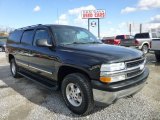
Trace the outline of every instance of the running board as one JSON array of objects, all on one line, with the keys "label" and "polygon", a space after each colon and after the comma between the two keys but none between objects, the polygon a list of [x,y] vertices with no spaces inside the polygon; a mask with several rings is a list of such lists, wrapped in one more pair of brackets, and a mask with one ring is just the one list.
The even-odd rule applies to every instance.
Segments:
[{"label": "running board", "polygon": [[19,74],[28,79],[29,79],[37,84],[38,84],[50,90],[58,90],[58,84],[55,84],[57,83],[50,80],[39,77],[37,77],[37,76],[32,74],[32,75],[30,74],[32,73],[28,74],[25,72],[18,72],[18,74]]}]

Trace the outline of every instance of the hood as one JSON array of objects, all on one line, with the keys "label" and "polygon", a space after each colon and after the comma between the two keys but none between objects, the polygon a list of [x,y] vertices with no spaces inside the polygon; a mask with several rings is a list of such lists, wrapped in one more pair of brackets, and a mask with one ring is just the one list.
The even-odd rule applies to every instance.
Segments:
[{"label": "hood", "polygon": [[118,62],[131,60],[135,59],[140,58],[144,55],[143,54],[141,51],[131,48],[124,47],[111,45],[103,44],[73,44],[75,45],[71,44],[73,45],[66,45],[65,48],[68,49],[73,52],[76,52],[76,54],[84,54],[84,55],[96,57],[98,59],[103,60],[103,62],[107,62],[109,63],[114,62]]}]

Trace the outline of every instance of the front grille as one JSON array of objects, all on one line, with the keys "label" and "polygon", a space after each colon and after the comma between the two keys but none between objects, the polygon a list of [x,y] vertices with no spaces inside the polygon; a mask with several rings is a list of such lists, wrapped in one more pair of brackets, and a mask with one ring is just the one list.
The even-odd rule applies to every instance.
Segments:
[{"label": "front grille", "polygon": [[127,79],[135,77],[142,74],[143,73],[143,69],[139,67],[141,66],[139,65],[144,65],[145,63],[145,58],[141,59],[135,60],[134,61],[130,61],[125,63],[126,65],[127,70],[131,70],[129,71],[128,71],[126,75]]},{"label": "front grille", "polygon": [[141,64],[143,64],[143,63],[145,59],[140,59],[138,60],[133,61],[129,62],[126,62],[126,67],[129,68],[135,67]]},{"label": "front grille", "polygon": [[127,73],[127,78],[131,78],[139,75],[144,71],[142,70],[139,69],[139,70],[133,72]]}]

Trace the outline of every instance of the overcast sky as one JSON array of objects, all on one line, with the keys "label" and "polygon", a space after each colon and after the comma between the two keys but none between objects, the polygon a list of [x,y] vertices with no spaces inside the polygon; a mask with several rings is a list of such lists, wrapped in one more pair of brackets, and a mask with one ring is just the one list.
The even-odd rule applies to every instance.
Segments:
[{"label": "overcast sky", "polygon": [[[15,28],[17,28],[30,25],[39,24],[39,23],[44,24],[62,24],[73,25],[87,28],[87,21],[83,19],[81,19],[81,12],[82,10],[86,10],[105,9],[106,11],[106,16],[105,18],[100,20],[100,25],[101,35],[104,36],[110,36],[118,34],[128,34],[128,27],[131,22],[133,29],[133,33],[138,31],[139,27],[139,24],[142,23],[144,28],[142,29],[145,31],[147,26],[148,27],[153,27],[158,26],[156,25],[160,23],[160,0],[0,0],[0,25],[3,26],[7,26]],[[96,28],[92,28],[92,32],[96,35]],[[151,23],[155,23],[156,24],[151,24]]]}]

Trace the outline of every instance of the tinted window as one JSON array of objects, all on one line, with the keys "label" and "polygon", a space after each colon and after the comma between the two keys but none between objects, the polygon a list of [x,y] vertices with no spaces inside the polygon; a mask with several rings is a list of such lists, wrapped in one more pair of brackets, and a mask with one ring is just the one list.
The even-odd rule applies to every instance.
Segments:
[{"label": "tinted window", "polygon": [[37,30],[34,38],[34,45],[36,45],[36,40],[43,39],[47,39],[48,41],[48,43],[50,43],[48,31],[47,33],[47,30]]},{"label": "tinted window", "polygon": [[149,33],[139,33],[141,34],[137,34],[136,33],[135,38],[149,38]]},{"label": "tinted window", "polygon": [[24,32],[21,40],[21,43],[31,45],[33,40],[34,30],[28,30]]},{"label": "tinted window", "polygon": [[9,37],[9,41],[20,42],[20,41],[22,34],[23,31],[21,30],[17,30],[15,31],[11,33],[10,33]]},{"label": "tinted window", "polygon": [[124,39],[124,35],[118,35],[117,37],[116,35],[116,39]]}]

